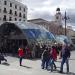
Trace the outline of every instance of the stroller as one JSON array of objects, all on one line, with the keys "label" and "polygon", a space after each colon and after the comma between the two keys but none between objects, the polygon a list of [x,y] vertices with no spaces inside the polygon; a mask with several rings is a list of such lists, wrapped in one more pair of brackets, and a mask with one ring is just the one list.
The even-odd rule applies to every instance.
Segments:
[{"label": "stroller", "polygon": [[7,58],[6,60],[2,54],[0,54],[0,65],[2,60],[3,61],[7,62]]}]

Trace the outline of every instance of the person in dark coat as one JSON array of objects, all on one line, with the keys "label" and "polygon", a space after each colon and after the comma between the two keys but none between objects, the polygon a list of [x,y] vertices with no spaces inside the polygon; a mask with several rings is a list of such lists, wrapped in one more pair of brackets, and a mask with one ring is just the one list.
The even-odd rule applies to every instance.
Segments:
[{"label": "person in dark coat", "polygon": [[[46,69],[48,69],[48,65],[49,59],[49,54],[48,50],[44,50],[42,54],[42,69],[44,69],[46,67]],[[45,66],[45,65],[46,65],[47,66]]]},{"label": "person in dark coat", "polygon": [[2,54],[0,54],[0,65],[2,60],[3,61],[7,62],[7,58],[6,60]]},{"label": "person in dark coat", "polygon": [[70,52],[70,48],[69,43],[68,45],[64,45],[62,51],[62,61],[61,62],[60,73],[63,73],[63,67],[64,63],[66,63],[67,71],[68,74],[69,70],[69,64]]}]

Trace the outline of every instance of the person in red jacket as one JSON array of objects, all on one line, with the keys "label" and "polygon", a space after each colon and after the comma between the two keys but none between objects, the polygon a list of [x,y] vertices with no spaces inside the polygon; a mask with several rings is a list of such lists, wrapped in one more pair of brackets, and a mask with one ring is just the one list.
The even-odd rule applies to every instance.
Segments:
[{"label": "person in red jacket", "polygon": [[57,59],[57,55],[55,46],[52,46],[51,53],[51,58],[50,62],[51,66],[51,71],[53,71],[53,67],[54,67],[56,71],[56,66],[55,62]]},{"label": "person in red jacket", "polygon": [[23,54],[23,50],[24,49],[20,48],[18,50],[18,55],[20,59],[19,62],[20,62],[20,66],[22,66],[22,61],[24,53]]},{"label": "person in red jacket", "polygon": [[55,62],[57,59],[57,54],[55,46],[52,46],[52,57]]}]

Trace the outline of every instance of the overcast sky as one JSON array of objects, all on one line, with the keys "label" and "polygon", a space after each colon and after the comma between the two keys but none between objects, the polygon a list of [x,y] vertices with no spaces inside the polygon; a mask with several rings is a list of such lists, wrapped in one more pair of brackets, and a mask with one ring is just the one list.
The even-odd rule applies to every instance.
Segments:
[{"label": "overcast sky", "polygon": [[73,23],[74,26],[75,20],[75,0],[18,0],[21,2],[26,5],[27,5],[28,9],[28,19],[41,18],[42,18],[46,20],[53,20],[53,16],[54,16],[56,12],[56,8],[60,7],[59,8],[61,9],[61,12],[64,16],[65,9],[67,13],[67,16],[71,17],[69,18],[71,19],[67,21]]}]

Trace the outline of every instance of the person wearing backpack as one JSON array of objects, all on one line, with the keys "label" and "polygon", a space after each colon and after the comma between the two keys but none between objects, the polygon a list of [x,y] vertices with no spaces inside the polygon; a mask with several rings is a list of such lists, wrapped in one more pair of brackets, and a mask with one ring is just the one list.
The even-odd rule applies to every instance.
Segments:
[{"label": "person wearing backpack", "polygon": [[67,71],[68,74],[69,70],[69,64],[70,52],[70,46],[71,45],[67,44],[63,46],[62,49],[62,58],[60,70],[60,73],[63,73],[63,67],[64,63],[66,63]]}]

